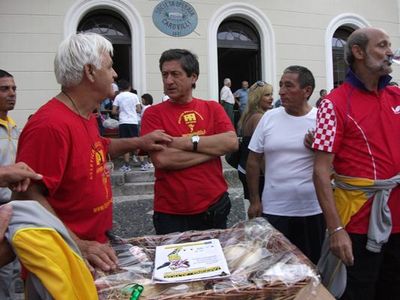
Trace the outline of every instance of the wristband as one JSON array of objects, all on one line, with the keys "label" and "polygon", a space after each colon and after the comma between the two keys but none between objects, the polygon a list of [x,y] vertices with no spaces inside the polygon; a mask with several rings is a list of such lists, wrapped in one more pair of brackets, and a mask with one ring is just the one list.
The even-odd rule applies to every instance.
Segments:
[{"label": "wristband", "polygon": [[330,237],[339,231],[344,230],[344,227],[340,226],[334,229],[329,233],[329,237]]}]

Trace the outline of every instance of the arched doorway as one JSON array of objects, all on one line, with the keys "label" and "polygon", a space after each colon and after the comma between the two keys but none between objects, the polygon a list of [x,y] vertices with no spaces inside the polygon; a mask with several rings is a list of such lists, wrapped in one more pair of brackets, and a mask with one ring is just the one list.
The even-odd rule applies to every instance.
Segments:
[{"label": "arched doorway", "polygon": [[347,26],[340,26],[334,33],[332,39],[332,55],[333,77],[333,84],[335,89],[337,87],[344,82],[348,67],[345,61],[344,51],[347,40],[349,36],[355,29],[351,27]]},{"label": "arched doorway", "polygon": [[261,79],[260,37],[255,27],[246,19],[237,17],[225,19],[218,28],[217,38],[218,54],[218,79],[219,87],[222,88],[224,78],[230,78],[232,82],[231,88],[233,93],[240,88],[242,80],[246,80],[251,84]]},{"label": "arched doorway", "polygon": [[[341,14],[332,19],[327,28],[325,34],[325,52],[326,74],[326,88],[328,91],[335,86],[334,82],[340,82],[340,79],[334,79],[334,73],[335,73],[333,65],[334,60],[333,57],[333,46],[344,49],[344,48],[337,44],[337,40],[333,40],[334,36],[336,39],[335,33],[341,28],[347,28],[347,33],[340,30],[338,34],[337,38],[344,39],[340,42],[346,42],[348,37],[353,31],[357,29],[371,26],[366,19],[365,20],[362,16],[351,13],[344,13],[346,14]],[[340,63],[338,63],[336,68],[340,69]],[[344,54],[342,55],[343,59],[344,59]]]},{"label": "arched doorway", "polygon": [[118,75],[118,79],[125,79],[132,83],[132,64],[131,33],[127,22],[118,14],[110,10],[94,10],[87,14],[80,22],[78,26],[78,32],[92,32],[100,34],[110,40],[114,47],[113,66]]}]

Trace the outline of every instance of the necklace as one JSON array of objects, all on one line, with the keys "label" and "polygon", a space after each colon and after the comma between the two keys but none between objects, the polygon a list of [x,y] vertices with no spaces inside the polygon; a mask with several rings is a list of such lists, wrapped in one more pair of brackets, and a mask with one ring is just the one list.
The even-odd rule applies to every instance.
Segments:
[{"label": "necklace", "polygon": [[92,139],[88,129],[83,119],[84,117],[80,112],[72,97],[66,92],[63,89],[61,92],[69,99],[72,104],[72,105],[78,114],[80,118],[82,124],[85,129],[85,130],[90,141],[91,147],[91,148],[97,155],[100,159],[100,164],[104,166],[105,172],[108,175],[110,175],[114,168],[114,165],[110,158],[110,155],[108,155],[109,160],[104,163],[102,153],[94,146],[94,142]]},{"label": "necklace", "polygon": [[[69,99],[77,113],[80,115],[78,116],[84,117],[80,112],[78,108],[75,103],[75,102],[70,95],[63,90],[61,92]],[[86,131],[88,131],[85,125]],[[86,125],[84,123],[82,124]]]}]

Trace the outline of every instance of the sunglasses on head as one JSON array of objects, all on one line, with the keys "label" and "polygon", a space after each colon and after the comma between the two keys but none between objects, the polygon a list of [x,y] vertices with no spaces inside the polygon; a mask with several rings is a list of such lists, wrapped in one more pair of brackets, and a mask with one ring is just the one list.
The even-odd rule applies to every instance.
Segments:
[{"label": "sunglasses on head", "polygon": [[262,87],[266,85],[267,83],[264,81],[257,81],[255,87],[254,85],[253,90],[257,89],[258,87]]}]

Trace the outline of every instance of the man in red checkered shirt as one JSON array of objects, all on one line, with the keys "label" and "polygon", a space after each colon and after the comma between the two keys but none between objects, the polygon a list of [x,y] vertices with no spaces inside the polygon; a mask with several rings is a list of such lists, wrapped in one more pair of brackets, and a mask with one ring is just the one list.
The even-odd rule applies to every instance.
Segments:
[{"label": "man in red checkered shirt", "polygon": [[[384,31],[374,28],[365,28],[354,31],[346,43],[345,56],[349,68],[345,83],[334,90],[322,101],[317,114],[317,124],[313,147],[316,151],[314,170],[314,182],[321,207],[327,223],[330,251],[346,265],[347,283],[342,299],[398,299],[400,292],[400,190],[399,185],[400,161],[400,88],[388,86],[390,81],[392,49],[389,37]],[[331,181],[332,165],[335,172],[336,191],[332,192]]]}]

